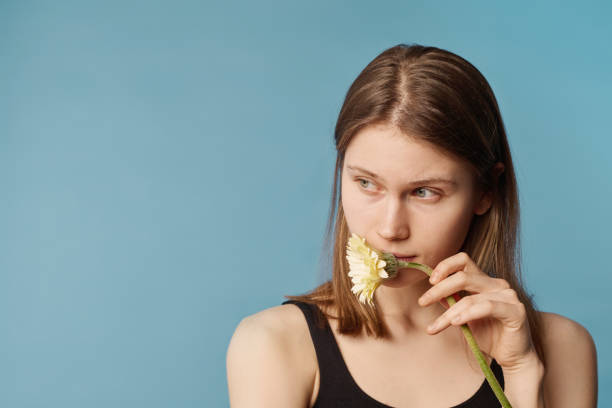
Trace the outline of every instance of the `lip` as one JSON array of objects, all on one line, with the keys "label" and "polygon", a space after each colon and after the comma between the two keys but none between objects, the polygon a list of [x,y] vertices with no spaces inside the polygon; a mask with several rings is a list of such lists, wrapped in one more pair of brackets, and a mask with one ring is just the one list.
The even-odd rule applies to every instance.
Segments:
[{"label": "lip", "polygon": [[408,260],[412,260],[416,258],[416,256],[406,256],[394,253],[392,253],[396,258],[403,261]]},{"label": "lip", "polygon": [[407,255],[397,254],[394,252],[390,252],[397,258],[412,258],[416,256],[417,255]]}]

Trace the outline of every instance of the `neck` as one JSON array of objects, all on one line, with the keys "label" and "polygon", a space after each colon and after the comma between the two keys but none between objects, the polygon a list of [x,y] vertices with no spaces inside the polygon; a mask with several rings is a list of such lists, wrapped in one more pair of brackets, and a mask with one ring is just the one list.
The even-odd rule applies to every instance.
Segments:
[{"label": "neck", "polygon": [[401,269],[395,278],[383,281],[376,291],[375,302],[380,315],[387,325],[393,337],[405,337],[417,335],[429,335],[426,331],[426,327],[430,324],[446,310],[439,302],[424,307],[419,305],[417,301],[422,294],[433,286],[428,282],[429,277],[424,273],[415,269]]}]

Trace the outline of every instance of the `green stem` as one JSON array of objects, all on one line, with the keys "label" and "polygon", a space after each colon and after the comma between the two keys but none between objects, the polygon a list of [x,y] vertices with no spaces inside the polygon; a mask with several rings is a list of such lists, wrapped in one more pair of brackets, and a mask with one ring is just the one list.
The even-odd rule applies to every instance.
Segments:
[{"label": "green stem", "polygon": [[[503,408],[511,408],[511,405],[505,395],[500,385],[490,367],[487,363],[467,323],[461,325],[461,329],[487,380],[494,393],[502,405]],[[398,261],[398,268],[412,268],[420,270],[431,276],[433,270],[426,265],[410,262]],[[454,296],[460,298],[458,294],[446,297],[449,307],[449,308],[456,303]]]}]

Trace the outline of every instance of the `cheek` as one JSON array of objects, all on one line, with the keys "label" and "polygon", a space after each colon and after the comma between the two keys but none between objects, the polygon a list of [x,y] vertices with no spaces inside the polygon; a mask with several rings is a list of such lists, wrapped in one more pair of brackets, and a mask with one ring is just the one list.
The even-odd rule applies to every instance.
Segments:
[{"label": "cheek", "polygon": [[445,216],[437,217],[431,226],[431,236],[439,237],[438,246],[441,257],[446,257],[451,256],[458,252],[463,244],[471,223],[472,216],[470,212],[466,210],[462,212],[454,212],[450,213]]},{"label": "cheek", "polygon": [[347,188],[342,187],[341,198],[341,202],[345,218],[350,232],[356,233],[362,236],[366,236],[366,233],[371,227],[375,221],[375,214],[373,207],[369,206],[361,193],[351,186],[347,186]]},{"label": "cheek", "polygon": [[358,206],[354,196],[354,192],[349,188],[344,188],[343,186],[341,194],[341,202],[345,218],[350,232],[360,233],[360,229],[358,225],[355,225],[358,220],[362,220],[362,218],[357,216],[359,212]]}]

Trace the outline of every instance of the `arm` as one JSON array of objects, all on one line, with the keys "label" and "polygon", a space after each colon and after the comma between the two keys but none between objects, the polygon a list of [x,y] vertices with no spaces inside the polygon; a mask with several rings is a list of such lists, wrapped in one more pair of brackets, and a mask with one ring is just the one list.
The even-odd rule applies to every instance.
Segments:
[{"label": "arm", "polygon": [[557,408],[595,408],[597,404],[597,355],[595,343],[589,332],[578,323],[560,315],[551,313],[543,313],[544,323],[544,346],[548,364],[543,382],[545,406]]},{"label": "arm", "polygon": [[543,388],[543,378],[545,374],[544,366],[535,352],[525,360],[524,364],[511,372],[504,371],[504,391],[513,408],[545,408]]},{"label": "arm", "polygon": [[272,408],[279,407],[307,407],[311,396],[314,377],[310,376],[307,365],[300,363],[300,354],[291,338],[290,330],[283,329],[282,324],[264,318],[257,314],[243,319],[236,329],[228,347],[226,362],[230,404],[232,408],[253,407]]}]

